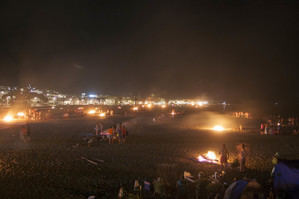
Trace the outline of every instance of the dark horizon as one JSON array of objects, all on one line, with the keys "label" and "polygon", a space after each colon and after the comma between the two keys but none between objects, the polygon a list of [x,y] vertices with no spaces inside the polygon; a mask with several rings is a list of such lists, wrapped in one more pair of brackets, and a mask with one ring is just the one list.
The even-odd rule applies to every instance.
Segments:
[{"label": "dark horizon", "polygon": [[192,1],[179,3],[128,1],[103,1],[83,0],[81,1],[57,1],[32,3],[19,1],[8,1],[1,6],[0,61],[0,85],[21,86],[29,83],[37,87],[55,89],[68,93],[79,93],[85,91],[97,92],[101,94],[143,96],[154,94],[165,97],[196,97],[205,96],[216,99],[236,101],[272,101],[299,102],[297,73],[298,15],[298,2],[294,1],[269,3],[264,2],[254,3],[247,1],[239,1],[235,3],[219,3],[207,1]]}]

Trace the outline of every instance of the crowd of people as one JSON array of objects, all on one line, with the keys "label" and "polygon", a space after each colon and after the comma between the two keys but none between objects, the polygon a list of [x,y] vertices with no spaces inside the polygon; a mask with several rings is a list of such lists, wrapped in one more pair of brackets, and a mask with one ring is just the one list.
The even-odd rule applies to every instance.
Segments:
[{"label": "crowd of people", "polygon": [[[176,181],[175,189],[171,188],[170,182],[160,176],[152,180],[144,179],[136,179],[132,185],[132,189],[124,186],[120,187],[118,194],[118,199],[131,198],[154,198],[158,199],[167,198],[183,199],[188,198],[211,198],[215,199],[222,198],[226,199],[237,198],[263,199],[267,198],[269,199],[280,198],[279,192],[275,191],[271,188],[271,182],[266,185],[261,185],[256,179],[244,177],[240,178],[233,177],[232,181],[226,181],[232,176],[229,176],[235,166],[228,164],[229,152],[225,144],[223,144],[219,153],[220,155],[220,173],[218,169],[211,176],[203,172],[199,172],[197,176],[194,177],[190,172],[186,171]],[[244,144],[237,145],[238,155],[238,163],[240,172],[246,175],[246,167],[245,167],[248,154],[248,147]],[[246,183],[241,190],[236,191],[234,187],[241,183]],[[277,153],[272,157],[277,158]],[[238,192],[239,196],[232,192]],[[269,180],[271,179],[271,175],[269,175]]]},{"label": "crowd of people", "polygon": [[[293,188],[299,184],[299,182],[294,182],[299,176],[294,169],[296,167],[290,167],[291,171],[285,168],[282,172],[282,162],[299,166],[299,162],[292,160],[285,160],[280,158],[278,153],[274,154],[272,158],[273,168],[271,174],[269,174],[268,180],[261,184],[254,178],[244,177],[238,178],[230,175],[237,173],[232,172],[234,169],[233,165],[228,166],[229,152],[225,144],[223,144],[220,151],[220,156],[221,170],[218,169],[211,175],[201,171],[197,176],[193,176],[190,172],[186,171],[176,180],[171,182],[161,176],[157,177],[153,180],[143,179],[142,178],[136,179],[132,185],[132,189],[124,186],[120,186],[118,194],[118,199],[131,198],[129,199],[145,198],[153,198],[157,199],[168,198],[181,199],[190,198],[227,199],[237,198],[246,199],[278,199],[298,198],[298,191]],[[241,144],[237,146],[240,172],[246,177],[245,168],[248,151],[246,144]],[[295,177],[285,176],[290,175],[290,171],[294,172]],[[281,166],[276,167],[279,163]],[[176,186],[174,187],[174,182]],[[287,184],[291,182],[292,184]]]},{"label": "crowd of people", "polygon": [[260,129],[260,134],[265,135],[270,135],[289,134],[293,134],[297,135],[299,132],[298,133],[299,122],[299,118],[292,117],[288,117],[286,118],[278,116],[274,116],[267,120],[261,122]]}]

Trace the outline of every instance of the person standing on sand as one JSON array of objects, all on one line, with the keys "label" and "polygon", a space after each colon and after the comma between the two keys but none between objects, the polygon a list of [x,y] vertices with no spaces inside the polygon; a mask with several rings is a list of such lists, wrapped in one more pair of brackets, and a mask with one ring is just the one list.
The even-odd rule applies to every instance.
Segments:
[{"label": "person standing on sand", "polygon": [[113,138],[114,134],[113,136],[114,132],[114,126],[112,126],[112,127],[108,129],[108,136],[109,144],[113,143]]},{"label": "person standing on sand", "polygon": [[31,136],[30,128],[28,123],[27,123],[21,127],[20,134],[20,139],[24,142],[26,143],[30,141],[31,139],[30,135]]},{"label": "person standing on sand", "polygon": [[229,157],[229,153],[227,149],[225,143],[224,145],[223,143],[222,148],[220,152],[220,160],[221,166],[222,168],[226,168],[227,166],[227,162]]},{"label": "person standing on sand", "polygon": [[260,134],[263,135],[264,133],[264,123],[261,123],[260,128]]},{"label": "person standing on sand", "polygon": [[95,128],[96,132],[96,136],[100,135],[99,134],[99,125],[100,124],[96,123],[96,127]]},{"label": "person standing on sand", "polygon": [[96,131],[95,135],[96,135],[97,140],[98,142],[100,135],[101,137],[101,133],[103,132],[103,124],[99,122],[97,122],[96,125],[95,129]]},{"label": "person standing on sand", "polygon": [[239,126],[239,129],[240,133],[243,133],[243,127],[241,123]]},{"label": "person standing on sand", "polygon": [[125,143],[126,142],[127,130],[125,126],[126,125],[122,125],[121,132],[122,130],[122,135],[123,143]]},{"label": "person standing on sand", "polygon": [[96,125],[96,129],[98,129],[98,134],[99,136],[101,132],[102,134],[103,130],[103,124],[100,122],[99,121]]},{"label": "person standing on sand", "polygon": [[120,145],[122,142],[122,123],[119,123],[116,129],[116,131],[119,143]]},{"label": "person standing on sand", "polygon": [[112,128],[112,144],[113,144],[115,139],[117,139],[116,125],[113,125]]},{"label": "person standing on sand", "polygon": [[264,135],[267,135],[268,133],[268,124],[266,123],[264,127]]},{"label": "person standing on sand", "polygon": [[244,143],[243,145],[242,143],[241,148],[239,151],[238,158],[239,158],[240,168],[240,172],[244,172],[245,171],[245,167],[247,155],[247,151]]}]

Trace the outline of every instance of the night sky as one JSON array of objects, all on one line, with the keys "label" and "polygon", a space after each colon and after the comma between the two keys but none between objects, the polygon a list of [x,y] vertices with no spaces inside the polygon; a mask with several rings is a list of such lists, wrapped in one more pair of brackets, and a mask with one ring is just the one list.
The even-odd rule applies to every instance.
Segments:
[{"label": "night sky", "polygon": [[240,100],[299,101],[298,55],[298,35],[299,3],[295,1],[280,1],[286,3],[255,1],[256,3],[249,1],[207,1],[182,1],[178,4],[173,1],[116,1],[110,0],[38,1],[34,2],[10,0],[0,5],[0,85],[21,86],[29,83],[36,87],[57,89],[64,92],[78,94],[83,91],[88,91],[116,95],[145,95],[154,94],[166,97],[190,97],[207,96],[215,99]]}]

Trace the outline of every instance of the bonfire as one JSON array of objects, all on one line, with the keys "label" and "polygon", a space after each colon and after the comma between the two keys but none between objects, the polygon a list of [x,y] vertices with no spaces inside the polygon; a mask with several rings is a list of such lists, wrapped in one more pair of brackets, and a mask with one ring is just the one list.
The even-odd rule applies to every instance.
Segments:
[{"label": "bonfire", "polygon": [[8,122],[10,122],[14,120],[13,116],[11,115],[6,115],[3,119],[3,121]]},{"label": "bonfire", "polygon": [[218,164],[218,162],[215,152],[211,151],[209,151],[206,153],[198,156],[197,160],[200,162],[212,163],[213,164]]}]

